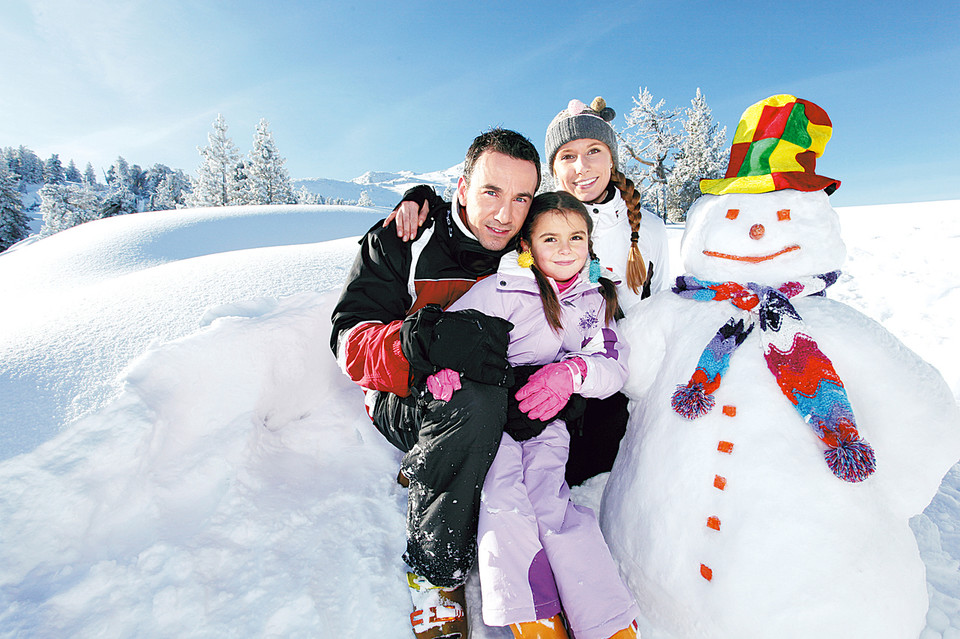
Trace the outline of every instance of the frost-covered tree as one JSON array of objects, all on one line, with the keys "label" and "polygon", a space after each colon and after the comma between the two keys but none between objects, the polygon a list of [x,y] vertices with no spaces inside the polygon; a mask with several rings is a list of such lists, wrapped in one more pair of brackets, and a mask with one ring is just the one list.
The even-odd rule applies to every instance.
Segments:
[{"label": "frost-covered tree", "polygon": [[[137,198],[148,199],[156,183],[151,183],[149,171],[144,171],[139,165],[135,164],[130,166],[126,183],[127,187]],[[168,171],[167,167],[162,167]]]},{"label": "frost-covered tree", "polygon": [[667,109],[662,99],[654,105],[652,94],[642,86],[638,96],[633,98],[634,106],[625,117],[626,126],[620,133],[622,157],[626,159],[624,173],[632,178],[641,194],[642,204],[662,217],[665,213],[665,193],[672,157],[679,144],[680,136],[675,130],[676,119],[680,113],[680,109]]},{"label": "frost-covered tree", "polygon": [[66,181],[77,183],[82,183],[82,176],[75,163],[73,159],[70,159],[69,163],[64,175]]},{"label": "frost-covered tree", "polygon": [[21,171],[20,157],[17,150],[11,147],[4,147],[2,151],[2,157],[4,165],[7,167],[9,173],[16,176],[18,180],[22,180]]},{"label": "frost-covered tree", "polygon": [[117,188],[113,189],[110,194],[103,198],[96,213],[96,218],[104,218],[135,213],[139,211],[138,199],[135,193],[126,184],[122,184]]},{"label": "frost-covered tree", "polygon": [[83,174],[83,181],[85,185],[89,188],[95,188],[99,185],[96,173],[91,163],[89,161],[86,166],[85,170]]},{"label": "frost-covered tree", "polygon": [[301,204],[317,205],[326,203],[323,196],[319,194],[314,194],[307,190],[305,186],[301,186],[299,190],[296,191],[295,195],[296,199],[296,203]]},{"label": "frost-covered tree", "polygon": [[118,156],[117,160],[108,169],[105,177],[107,185],[114,188],[118,188],[125,185],[129,188],[131,181],[130,170],[130,166],[127,160],[123,156]]},{"label": "frost-covered tree", "polygon": [[57,153],[51,155],[44,164],[43,171],[43,184],[60,184],[65,181],[63,168]]},{"label": "frost-covered tree", "polygon": [[208,135],[208,147],[198,147],[202,160],[198,170],[198,175],[193,184],[193,191],[188,201],[190,206],[226,206],[239,203],[240,195],[237,188],[236,169],[240,162],[240,153],[233,142],[227,135],[227,126],[222,115],[218,114],[217,119],[213,122],[214,131]]},{"label": "frost-covered tree", "polygon": [[248,162],[244,166],[246,202],[252,204],[286,204],[295,203],[296,199],[288,173],[284,166],[285,160],[278,152],[267,119],[261,119],[256,129]]},{"label": "frost-covered tree", "polygon": [[19,177],[10,172],[5,162],[0,162],[0,251],[4,251],[12,245],[26,238],[30,234],[29,221],[23,210],[23,205],[18,186]]},{"label": "frost-covered tree", "polygon": [[364,190],[360,194],[357,205],[363,207],[373,207],[374,204],[368,193]]},{"label": "frost-covered tree", "polygon": [[185,206],[185,201],[190,192],[190,180],[181,170],[166,172],[156,187],[149,204],[148,210],[171,210]]},{"label": "frost-covered tree", "polygon": [[233,203],[235,205],[240,205],[252,203],[252,197],[248,190],[247,180],[248,178],[247,171],[247,167],[249,160],[241,158],[235,169],[233,174],[236,199]]},{"label": "frost-covered tree", "polygon": [[47,236],[99,217],[100,199],[96,193],[82,187],[71,184],[47,184],[39,190],[41,198],[40,210],[43,216],[43,225],[41,231],[41,236]]},{"label": "frost-covered tree", "polygon": [[633,99],[635,105],[625,117],[626,127],[618,133],[620,140],[620,155],[625,161],[624,173],[633,179],[641,195],[643,205],[666,219],[682,221],[690,204],[699,194],[699,179],[716,175],[718,163],[722,172],[726,156],[725,141],[725,129],[718,130],[711,118],[711,112],[699,89],[687,110],[665,108],[663,99],[655,103],[649,91],[641,87],[639,95]]},{"label": "frost-covered tree", "polygon": [[21,145],[16,151],[17,159],[16,163],[17,167],[14,171],[20,176],[20,185],[22,191],[26,184],[43,184],[43,179],[44,163],[33,151],[26,147]]},{"label": "frost-covered tree", "polygon": [[727,155],[726,138],[726,127],[721,128],[713,121],[711,111],[698,87],[696,96],[684,113],[682,141],[675,157],[674,163],[666,183],[666,207],[668,218],[678,223],[685,220],[687,210],[700,195],[699,182],[701,178],[720,178],[724,173]]}]

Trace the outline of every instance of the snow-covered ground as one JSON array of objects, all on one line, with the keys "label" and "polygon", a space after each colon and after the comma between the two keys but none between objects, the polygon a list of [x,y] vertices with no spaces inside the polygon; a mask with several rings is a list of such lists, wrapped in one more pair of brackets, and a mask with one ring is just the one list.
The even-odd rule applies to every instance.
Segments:
[{"label": "snow-covered ground", "polygon": [[[393,481],[399,456],[376,432],[362,410],[360,391],[338,372],[328,345],[330,310],[357,248],[355,239],[384,213],[352,207],[249,207],[147,213],[91,222],[0,255],[0,499],[0,637],[409,637],[409,600],[402,577],[404,493]],[[960,340],[952,333],[960,306],[960,274],[953,251],[960,250],[960,201],[839,209],[849,255],[842,278],[829,294],[876,319],[943,373],[955,397],[960,399]],[[960,636],[960,470],[955,465],[927,511],[912,521],[927,571],[931,605],[922,639]],[[579,501],[597,506],[605,479],[602,475],[575,492]],[[501,629],[487,629],[474,614],[474,639],[510,636]],[[479,594],[474,576],[467,592],[474,605]],[[674,250],[678,246],[681,228],[669,229]]]}]

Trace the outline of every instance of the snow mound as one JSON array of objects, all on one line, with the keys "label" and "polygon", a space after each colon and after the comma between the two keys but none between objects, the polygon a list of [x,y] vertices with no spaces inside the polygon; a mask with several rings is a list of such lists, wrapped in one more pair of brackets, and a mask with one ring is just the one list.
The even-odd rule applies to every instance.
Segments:
[{"label": "snow mound", "polygon": [[378,212],[356,207],[309,206],[261,207],[174,210],[123,216],[83,224],[0,256],[0,299],[6,300],[6,312],[0,315],[0,403],[5,407],[0,419],[0,459],[28,451],[59,432],[69,422],[102,405],[116,390],[115,378],[131,360],[152,344],[165,342],[196,331],[206,308],[258,298],[283,296],[305,291],[321,291],[339,287],[354,257],[357,243],[343,237],[360,235],[380,219]]}]

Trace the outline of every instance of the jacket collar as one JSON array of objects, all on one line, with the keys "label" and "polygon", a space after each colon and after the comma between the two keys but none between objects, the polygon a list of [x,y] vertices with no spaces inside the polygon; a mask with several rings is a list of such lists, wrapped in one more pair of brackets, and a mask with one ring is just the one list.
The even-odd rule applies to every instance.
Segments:
[{"label": "jacket collar", "polygon": [[463,221],[460,214],[460,206],[456,196],[446,212],[445,227],[445,232],[450,239],[455,240],[451,248],[453,256],[464,269],[478,276],[486,275],[495,272],[502,256],[510,252],[509,248],[499,251],[492,251],[482,246],[478,240]]}]

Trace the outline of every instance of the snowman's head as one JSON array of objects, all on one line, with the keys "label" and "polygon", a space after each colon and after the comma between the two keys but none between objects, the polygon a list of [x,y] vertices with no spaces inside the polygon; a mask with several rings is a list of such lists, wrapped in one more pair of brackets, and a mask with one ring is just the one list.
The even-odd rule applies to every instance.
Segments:
[{"label": "snowman's head", "polygon": [[703,280],[777,285],[795,278],[839,270],[847,254],[840,233],[839,219],[824,191],[800,191],[787,189],[762,193],[737,193],[701,196],[689,210],[681,246],[681,254],[686,272]]}]

